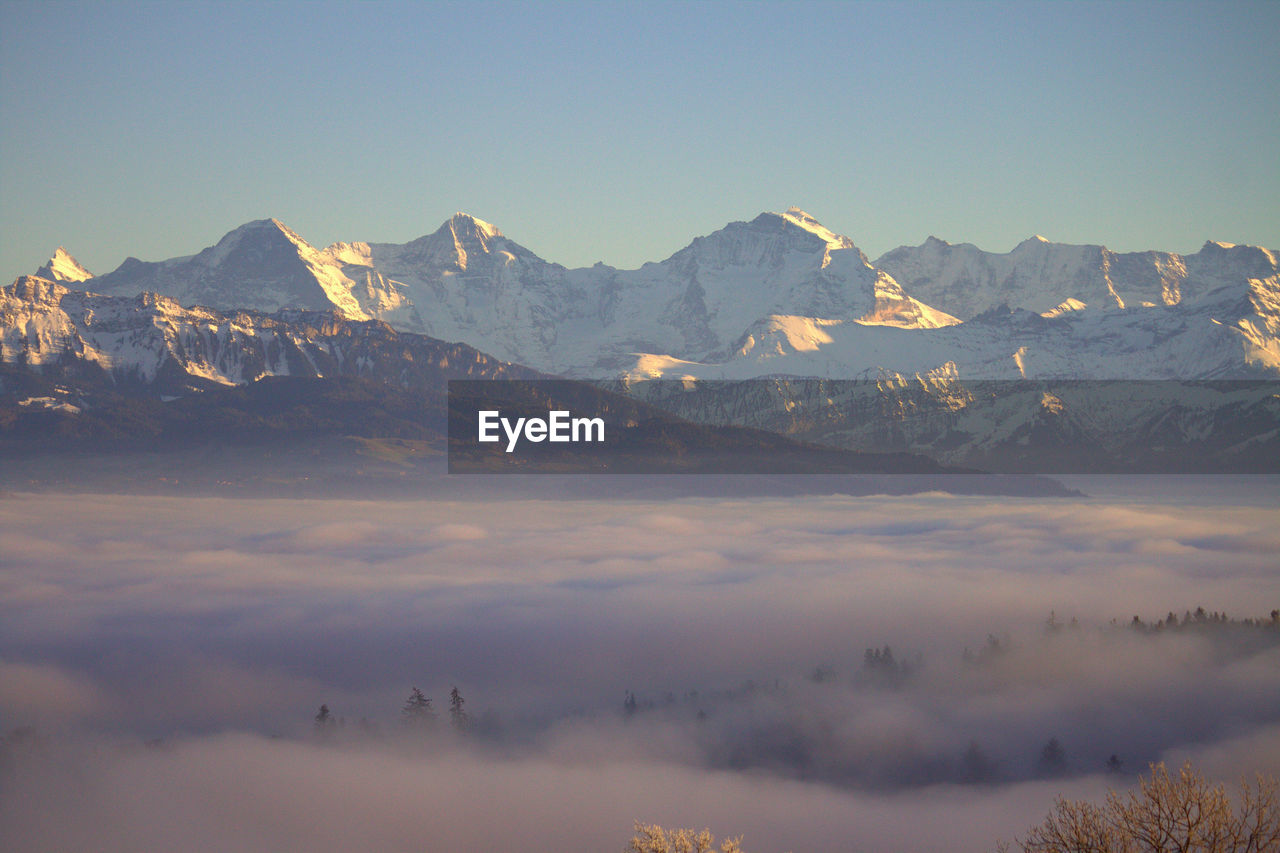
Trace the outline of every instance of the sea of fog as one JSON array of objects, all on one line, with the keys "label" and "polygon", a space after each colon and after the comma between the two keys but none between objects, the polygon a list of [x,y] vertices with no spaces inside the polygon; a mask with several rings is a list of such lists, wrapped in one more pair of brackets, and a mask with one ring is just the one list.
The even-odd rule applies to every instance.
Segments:
[{"label": "sea of fog", "polygon": [[[987,851],[1042,819],[1057,795],[1093,798],[1132,785],[1150,761],[1186,761],[1223,780],[1280,768],[1280,631],[1268,623],[1280,600],[1280,508],[1272,478],[1072,481],[1091,498],[813,497],[778,499],[373,501],[15,494],[0,497],[0,842],[2,850],[623,850],[635,820],[743,835],[746,851]],[[435,720],[413,726],[402,709],[415,686],[431,699]],[[457,727],[449,711],[454,687],[466,716]]]}]

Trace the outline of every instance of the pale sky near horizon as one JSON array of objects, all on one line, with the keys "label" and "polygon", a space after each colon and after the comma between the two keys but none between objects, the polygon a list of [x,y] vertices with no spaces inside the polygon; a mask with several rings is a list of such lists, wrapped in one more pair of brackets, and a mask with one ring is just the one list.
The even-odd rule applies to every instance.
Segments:
[{"label": "pale sky near horizon", "polygon": [[546,259],[574,267],[601,261],[624,268],[663,259],[698,236],[765,211],[801,206],[872,256],[931,235],[1005,252],[1034,232],[1062,242],[1194,253],[1207,238],[1280,247],[1280,2],[410,3],[372,2],[0,2],[0,279],[31,272],[62,244],[95,273],[109,272],[130,254],[150,261],[197,252],[247,220],[276,216],[317,247],[338,240],[402,242],[432,231],[457,209],[483,218]]}]

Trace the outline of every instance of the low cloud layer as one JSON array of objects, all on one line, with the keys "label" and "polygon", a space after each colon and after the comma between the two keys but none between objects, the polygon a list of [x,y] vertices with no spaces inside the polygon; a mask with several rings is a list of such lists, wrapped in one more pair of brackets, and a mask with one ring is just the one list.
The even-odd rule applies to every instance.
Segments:
[{"label": "low cloud layer", "polygon": [[[1193,494],[1163,501],[833,497],[777,500],[352,502],[24,495],[0,500],[0,727],[35,726],[41,745],[10,752],[8,831],[19,839],[64,832],[68,850],[98,821],[116,849],[165,846],[188,826],[226,839],[213,849],[467,848],[621,849],[633,819],[712,827],[718,834],[748,834],[748,850],[887,849],[987,849],[1042,816],[1058,790],[1089,795],[1131,779],[1151,760],[1195,754],[1229,779],[1280,755],[1280,647],[1265,629],[1236,626],[1156,632],[1125,628],[1134,614],[1146,622],[1196,609],[1264,619],[1275,606],[1280,513],[1269,504],[1196,503]],[[399,711],[412,685],[423,688],[442,716],[436,736],[405,746]],[[463,744],[447,737],[447,692],[458,686],[475,725]],[[310,720],[322,702],[346,723],[339,736],[319,743]],[[870,665],[865,651],[891,646],[892,666]],[[1099,776],[1113,753],[1124,763],[1121,775]],[[242,813],[233,838],[217,815]],[[1050,739],[1062,754],[1045,761]]]},{"label": "low cloud layer", "polygon": [[[936,786],[889,794],[842,790],[816,784],[633,759],[602,764],[533,758],[496,759],[465,751],[408,752],[365,745],[355,748],[233,734],[181,740],[159,748],[98,744],[92,752],[57,753],[17,765],[24,774],[0,802],[0,844],[10,850],[230,850],[255,852],[371,850],[623,850],[633,820],[710,828],[719,835],[742,835],[751,851],[909,850],[921,853],[992,850],[997,839],[1011,839],[1041,819],[1057,796],[1100,800],[1116,779],[1091,776],[993,786]],[[1264,738],[1272,750],[1260,760],[1275,759],[1280,735],[1274,728]],[[1198,749],[1187,754],[1203,767],[1220,766]],[[1254,744],[1232,742],[1217,752],[1248,749]]]},{"label": "low cloud layer", "polygon": [[[250,851],[379,850],[622,850],[634,820],[710,827],[719,834],[745,834],[748,850],[904,849],[944,852],[989,847],[994,832],[1010,836],[1025,829],[1021,815],[1050,803],[1055,789],[1040,782],[996,791],[953,788],[930,789],[907,796],[851,794],[816,785],[638,761],[602,765],[521,759],[498,762],[464,754],[416,756],[369,749],[347,750],[233,734],[180,743],[166,749],[110,750],[82,760],[73,773],[57,766],[26,778],[14,798],[0,805],[10,849],[91,849],[107,851],[212,849]],[[1096,779],[1073,781],[1071,790],[1093,795],[1102,789]]]}]

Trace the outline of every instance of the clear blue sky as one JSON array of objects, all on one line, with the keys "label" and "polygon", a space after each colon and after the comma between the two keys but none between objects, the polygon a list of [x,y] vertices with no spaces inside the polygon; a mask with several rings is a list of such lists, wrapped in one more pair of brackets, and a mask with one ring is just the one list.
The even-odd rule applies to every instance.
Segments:
[{"label": "clear blue sky", "polygon": [[659,259],[730,221],[797,204],[874,255],[933,235],[1003,252],[1034,232],[1062,242],[1101,242],[1119,250],[1196,251],[1206,238],[1280,246],[1280,2],[654,3],[0,2],[0,279],[31,271],[62,243],[95,273],[110,271],[130,254],[149,260],[196,252],[246,220],[276,216],[317,246],[337,240],[405,241],[431,231],[456,210],[474,213],[549,260],[576,267],[600,260],[624,268]]}]

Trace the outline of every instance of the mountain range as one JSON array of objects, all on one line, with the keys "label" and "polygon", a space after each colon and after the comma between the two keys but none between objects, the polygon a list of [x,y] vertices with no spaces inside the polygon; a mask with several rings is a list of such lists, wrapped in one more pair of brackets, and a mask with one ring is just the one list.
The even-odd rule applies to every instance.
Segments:
[{"label": "mountain range", "polygon": [[259,220],[239,227],[197,255],[150,263],[130,258],[114,271],[94,278],[62,249],[39,272],[70,287],[110,295],[165,294],[183,305],[226,310],[332,310],[351,320],[380,319],[396,329],[469,344],[496,357],[557,375],[584,378],[747,378],[776,375],[850,379],[954,369],[961,378],[1253,378],[1280,374],[1280,282],[1276,251],[1211,241],[1192,256],[1165,252],[1117,253],[1100,246],[1068,246],[1032,237],[1004,255],[930,238],[918,247],[899,247],[871,263],[849,238],[833,233],[799,208],[726,225],[661,261],[625,271],[602,265],[574,270],[543,260],[487,222],[458,213],[432,233],[404,244],[351,242],[317,249],[277,220]]},{"label": "mountain range", "polygon": [[[463,346],[482,376],[544,374],[591,380],[652,401],[695,422],[760,427],[854,449],[923,451],[954,464],[993,463],[1035,437],[1057,455],[1105,445],[1116,459],[1150,438],[1175,453],[1192,445],[1211,455],[1231,454],[1235,466],[1278,439],[1280,420],[1270,382],[1280,378],[1280,271],[1275,250],[1208,241],[1197,254],[1113,252],[1105,247],[1062,245],[1034,236],[1003,255],[931,237],[919,246],[896,249],[875,260],[800,209],[729,224],[660,261],[626,271],[603,265],[573,270],[542,259],[486,222],[460,212],[427,235],[404,244],[344,242],[317,249],[276,219],[248,222],[195,255],[154,262],[129,258],[112,272],[95,277],[61,247],[43,267],[0,291],[0,361],[38,371],[72,359],[162,396],[283,376],[364,376],[399,388],[450,341]],[[1083,380],[1166,380],[1157,392],[1112,384],[1106,393],[1064,391],[1061,383]],[[1250,382],[1207,394],[1178,382]],[[716,384],[711,380],[767,380],[771,388]],[[892,431],[866,419],[868,410],[895,422]],[[830,381],[869,382],[850,390]]]},{"label": "mountain range", "polygon": [[[324,469],[326,487],[346,489],[350,480],[363,480],[372,455],[384,481],[390,474],[396,491],[441,473],[446,448],[452,472],[507,473],[893,474],[922,477],[920,488],[937,488],[937,476],[954,473],[930,459],[912,454],[863,454],[801,443],[771,431],[694,424],[637,399],[576,380],[555,380],[527,367],[495,359],[467,345],[396,330],[378,320],[348,320],[337,312],[287,308],[271,313],[188,308],[153,292],[122,298],[73,290],[63,283],[28,275],[0,292],[0,455],[30,463],[32,454],[56,455],[69,451],[182,452],[210,444],[238,446],[260,459],[264,450],[316,448],[304,481]],[[532,452],[509,458],[500,448],[475,444],[474,404],[534,416],[552,406],[608,421],[610,442],[589,459],[556,446],[533,445]],[[1006,482],[969,478],[963,490],[1061,494],[1061,487],[1049,481]],[[796,490],[796,485],[775,481],[757,485],[770,492]],[[225,484],[225,458],[208,475]],[[471,390],[455,395],[451,384],[460,380]],[[191,457],[182,462],[183,478],[191,478]],[[334,465],[345,469],[334,484]]]}]

